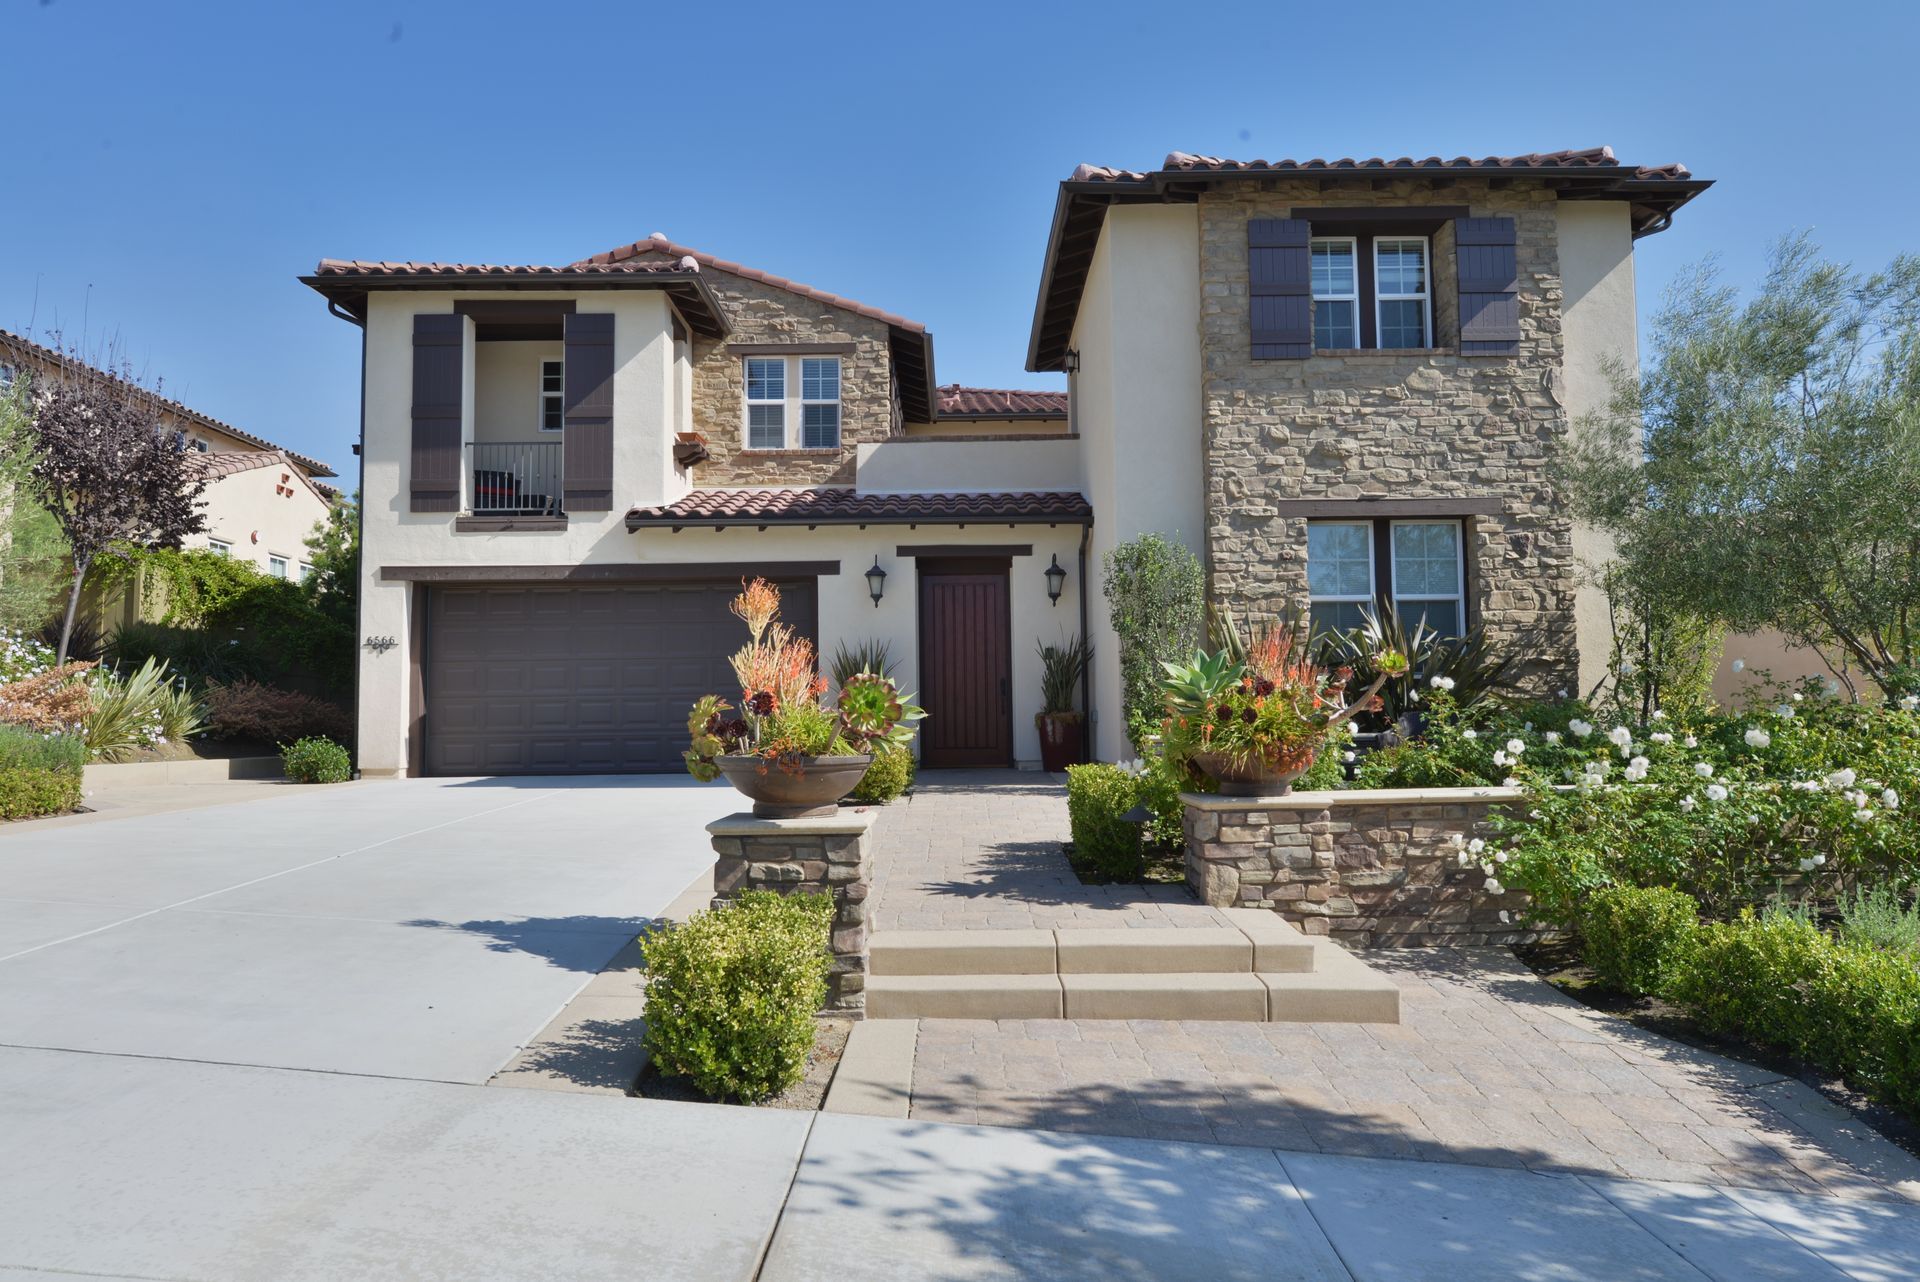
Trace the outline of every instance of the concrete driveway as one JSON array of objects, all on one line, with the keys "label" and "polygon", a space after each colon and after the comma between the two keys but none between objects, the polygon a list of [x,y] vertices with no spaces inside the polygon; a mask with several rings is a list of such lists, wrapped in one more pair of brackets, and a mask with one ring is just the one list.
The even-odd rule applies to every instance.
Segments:
[{"label": "concrete driveway", "polygon": [[59,828],[0,830],[0,1044],[468,1083],[483,1083],[643,926],[712,861],[702,826],[738,804],[733,792],[670,779],[491,780],[382,782],[278,792],[267,800]]}]

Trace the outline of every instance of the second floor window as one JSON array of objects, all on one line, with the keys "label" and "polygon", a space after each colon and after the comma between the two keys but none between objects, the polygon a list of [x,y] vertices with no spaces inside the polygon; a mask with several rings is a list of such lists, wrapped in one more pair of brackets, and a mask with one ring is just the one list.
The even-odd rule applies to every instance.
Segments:
[{"label": "second floor window", "polygon": [[[774,357],[747,357],[745,362],[746,446],[751,449],[837,449],[842,441],[841,364],[838,356]],[[797,424],[797,434],[789,430]]]},{"label": "second floor window", "polygon": [[209,538],[208,543],[208,550],[217,555],[224,556],[231,556],[232,544],[226,541]]},{"label": "second floor window", "polygon": [[279,556],[270,556],[268,560],[268,572],[270,576],[285,580],[288,576],[288,562],[286,558]]},{"label": "second floor window", "polygon": [[540,383],[539,418],[540,430],[548,432],[562,431],[564,424],[564,362],[559,360],[546,360],[541,362]]},{"label": "second floor window", "polygon": [[1428,240],[1423,237],[1326,236],[1313,238],[1310,244],[1311,281],[1314,304],[1314,348],[1328,350],[1425,348],[1431,346],[1431,293]]}]

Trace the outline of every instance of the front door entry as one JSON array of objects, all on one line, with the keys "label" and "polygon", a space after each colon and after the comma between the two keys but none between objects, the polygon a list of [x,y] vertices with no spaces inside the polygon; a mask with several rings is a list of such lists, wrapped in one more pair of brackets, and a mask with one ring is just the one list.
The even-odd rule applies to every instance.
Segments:
[{"label": "front door entry", "polygon": [[918,562],[921,701],[928,714],[921,726],[922,764],[928,767],[1011,766],[1012,760],[1009,562],[1004,559],[923,559]]}]

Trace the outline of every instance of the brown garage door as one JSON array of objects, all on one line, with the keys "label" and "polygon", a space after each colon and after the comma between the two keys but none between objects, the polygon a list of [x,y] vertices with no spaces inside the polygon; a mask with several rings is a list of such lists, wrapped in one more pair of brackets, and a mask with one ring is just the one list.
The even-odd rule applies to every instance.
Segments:
[{"label": "brown garage door", "polygon": [[[424,681],[426,771],[437,775],[626,773],[680,770],[689,705],[710,691],[735,701],[738,691],[727,659],[747,640],[745,628],[727,609],[738,582],[658,584],[436,586],[429,591]],[[814,583],[782,583],[782,618],[810,637],[817,636]]]}]

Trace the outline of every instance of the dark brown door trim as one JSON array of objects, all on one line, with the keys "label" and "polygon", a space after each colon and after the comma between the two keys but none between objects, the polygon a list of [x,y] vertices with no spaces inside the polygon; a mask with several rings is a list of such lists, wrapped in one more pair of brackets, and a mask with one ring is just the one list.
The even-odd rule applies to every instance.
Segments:
[{"label": "dark brown door trim", "polygon": [[982,545],[964,545],[900,545],[896,547],[896,556],[915,558],[964,558],[968,557],[985,558],[1008,558],[1031,556],[1032,544]]},{"label": "dark brown door trim", "polygon": [[407,566],[381,566],[382,581],[458,583],[555,582],[670,582],[759,577],[775,580],[840,574],[840,561],[745,561],[644,564]]}]

